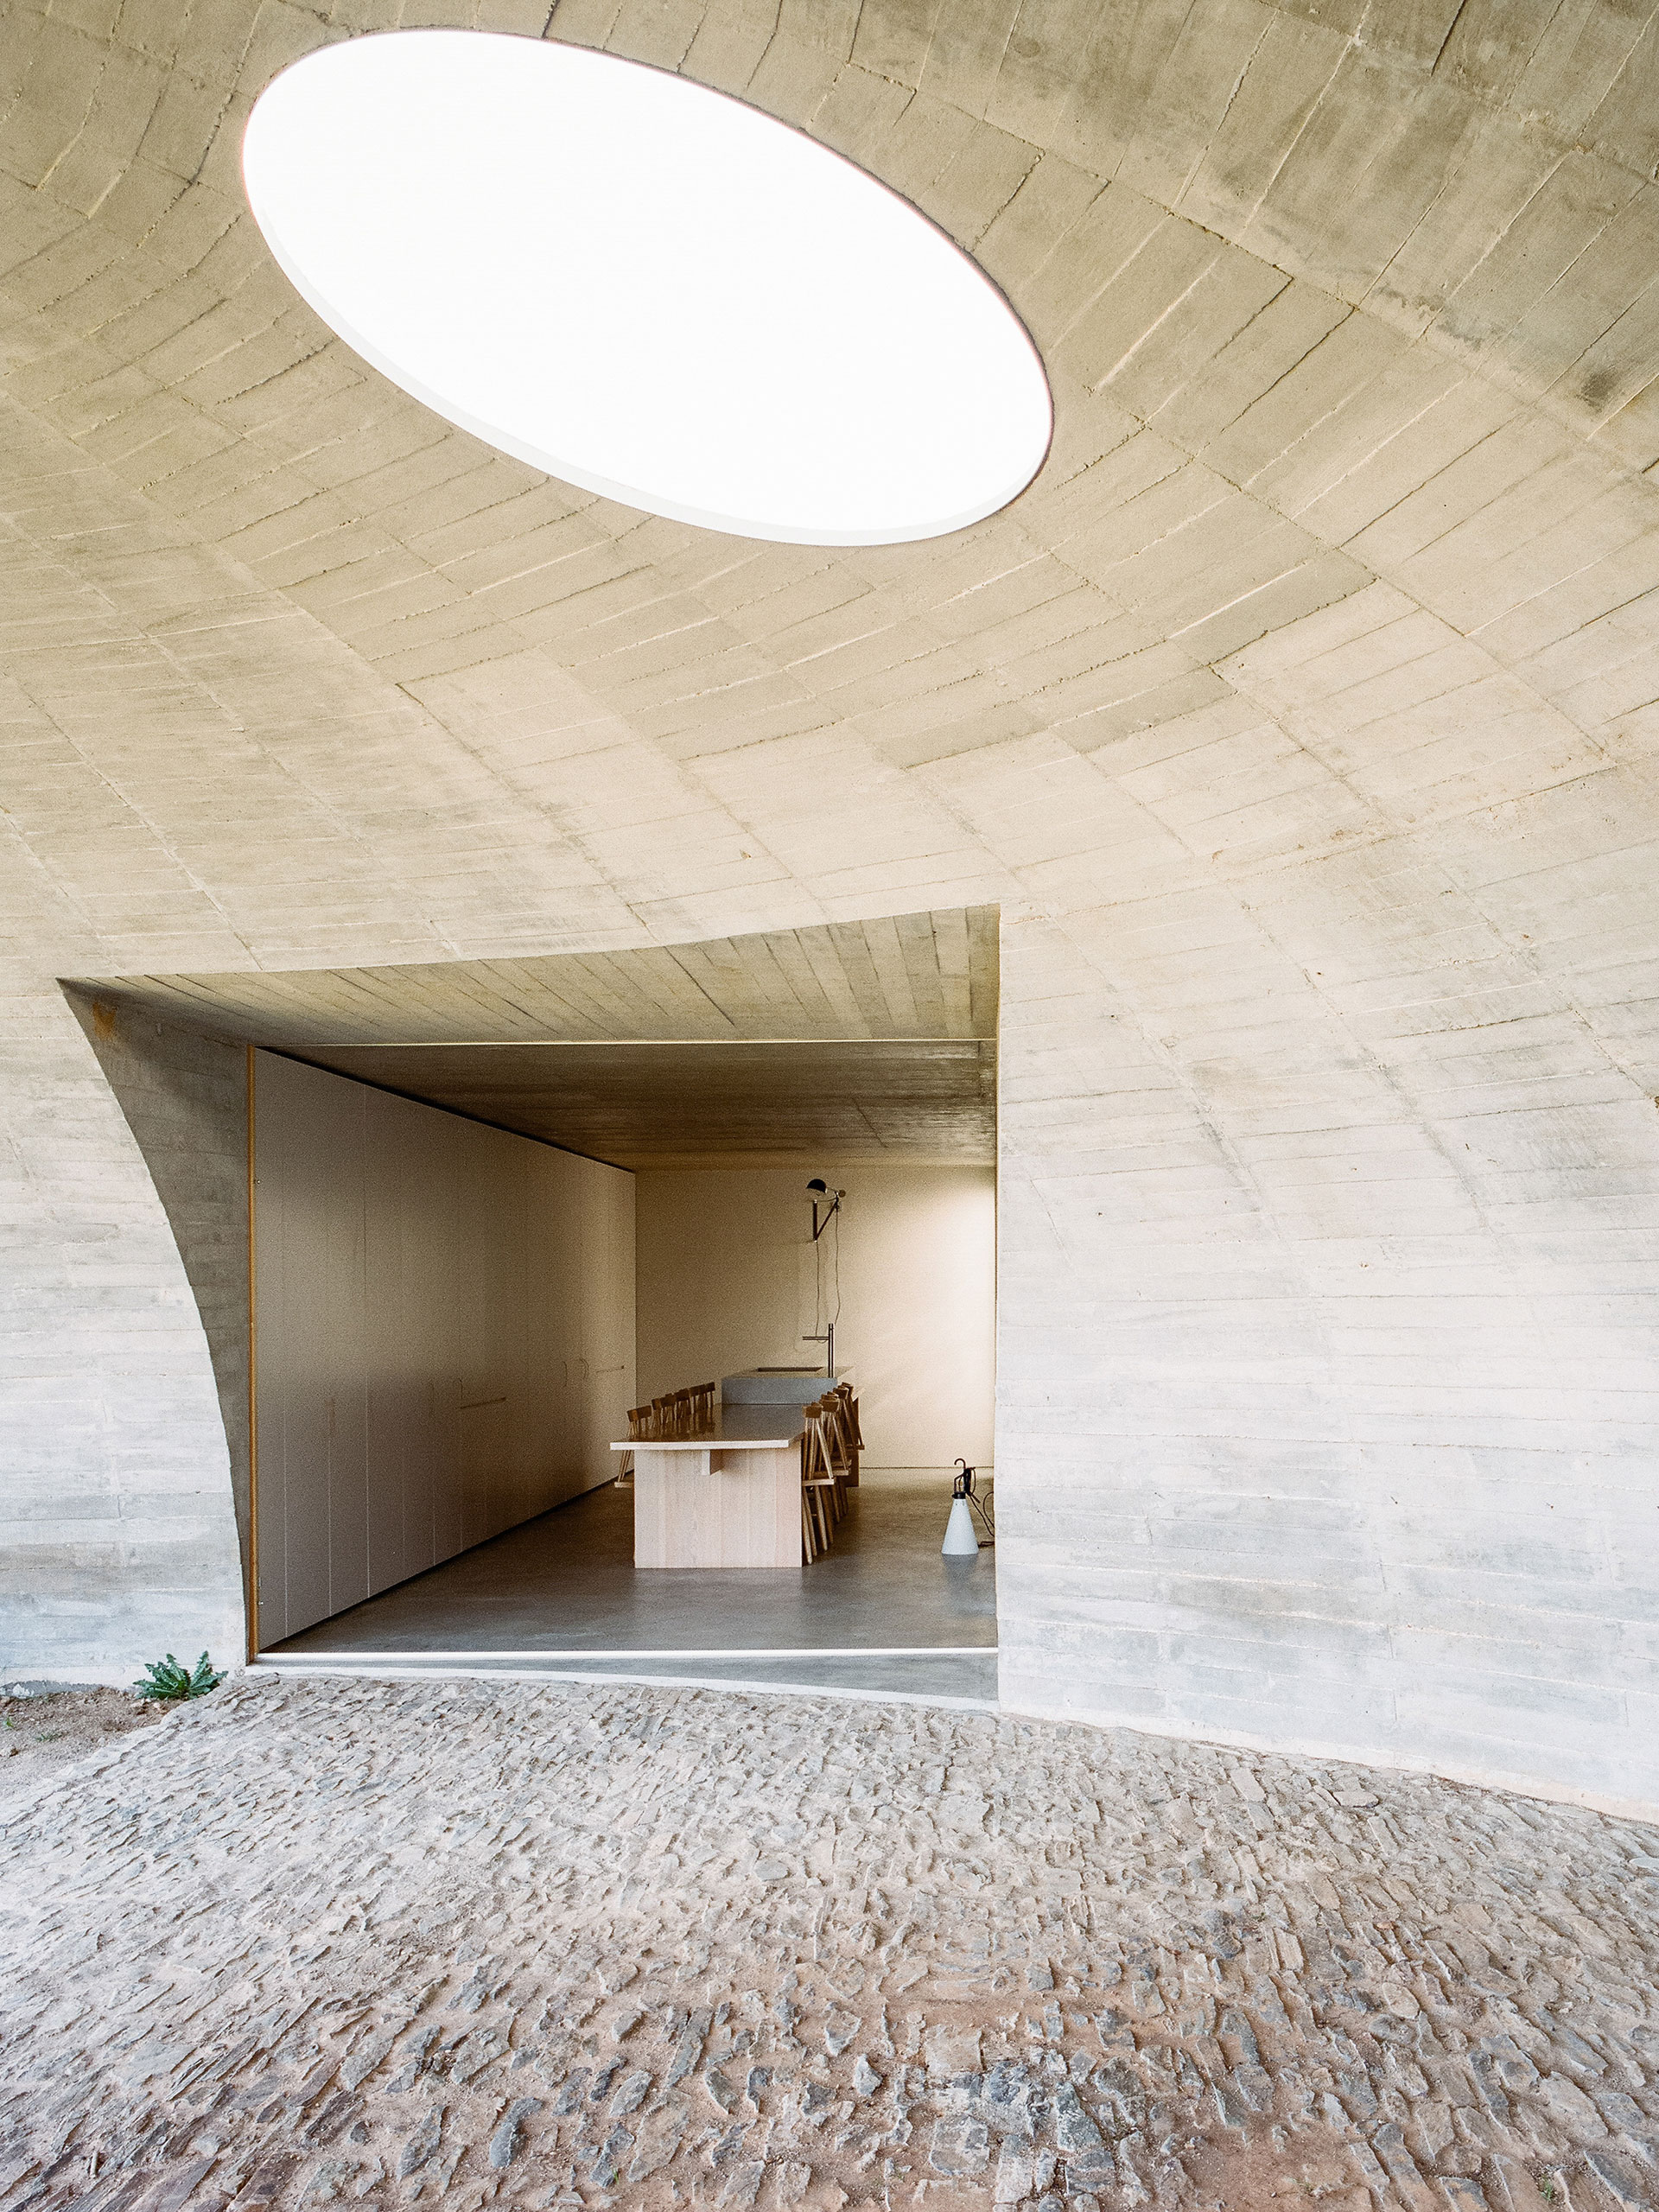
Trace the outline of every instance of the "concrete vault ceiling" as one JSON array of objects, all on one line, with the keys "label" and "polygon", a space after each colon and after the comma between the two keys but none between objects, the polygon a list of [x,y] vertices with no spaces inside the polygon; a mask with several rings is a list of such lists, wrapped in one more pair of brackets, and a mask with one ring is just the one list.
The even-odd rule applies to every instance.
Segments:
[{"label": "concrete vault ceiling", "polygon": [[998,958],[996,912],[984,908],[921,913],[639,950],[350,970],[76,979],[68,987],[98,1032],[156,1017],[227,1041],[282,1048],[315,1065],[626,1167],[908,1160],[988,1165],[995,1161]]},{"label": "concrete vault ceiling", "polygon": [[70,987],[114,1013],[151,1014],[232,1041],[297,1049],[368,1046],[553,1044],[914,1043],[995,1039],[999,995],[997,914],[987,907],[914,913],[645,949],[402,966],[226,974],[80,977]]},{"label": "concrete vault ceiling", "polygon": [[[197,1616],[167,1609],[211,1533],[224,1435],[168,1223],[58,978],[274,977],[598,956],[982,905],[1001,910],[999,1581],[1005,1700],[1281,1743],[1345,1745],[1584,1788],[1659,1798],[1659,1715],[1637,1623],[1651,1617],[1659,1067],[1659,17],[1638,0],[601,0],[435,2],[420,17],[603,45],[741,95],[831,144],[908,194],[1001,283],[1049,364],[1058,435],[1033,486],[1001,516],[930,545],[827,552],[704,535],[569,490],[452,430],[363,365],[295,297],[243,207],[237,147],[252,99],[289,59],[400,13],[276,0],[12,0],[0,36],[0,594],[12,1300],[24,1385],[5,1450],[41,1548],[16,1601],[48,1640],[72,1603],[52,1546],[104,1546],[128,1617],[182,1650]],[[196,1094],[143,1063],[130,1079],[173,1111]],[[63,1521],[68,1405],[86,1497]]]}]

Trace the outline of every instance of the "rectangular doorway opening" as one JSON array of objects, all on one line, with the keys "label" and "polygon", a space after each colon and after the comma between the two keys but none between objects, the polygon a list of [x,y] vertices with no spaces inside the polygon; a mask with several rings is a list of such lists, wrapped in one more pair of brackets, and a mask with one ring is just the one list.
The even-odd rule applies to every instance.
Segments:
[{"label": "rectangular doorway opening", "polygon": [[[255,1649],[282,1666],[715,1681],[987,1702],[995,1695],[995,1548],[941,1555],[957,1459],[976,1468],[979,1535],[993,1527],[997,996],[995,910],[980,908],[634,952],[283,979],[278,1012],[257,1003],[264,978],[172,979],[235,999],[249,1052]],[[837,1382],[851,1384],[863,1450],[820,1499],[816,1556],[734,1560],[685,1506],[680,1545],[652,1556],[636,1528],[657,1468],[682,1508],[697,1471],[729,1519],[747,1439],[768,1432],[775,1471],[800,1462],[804,1409],[825,1397],[830,1327]],[[643,1408],[710,1382],[720,1448],[678,1459],[622,1452]]]}]

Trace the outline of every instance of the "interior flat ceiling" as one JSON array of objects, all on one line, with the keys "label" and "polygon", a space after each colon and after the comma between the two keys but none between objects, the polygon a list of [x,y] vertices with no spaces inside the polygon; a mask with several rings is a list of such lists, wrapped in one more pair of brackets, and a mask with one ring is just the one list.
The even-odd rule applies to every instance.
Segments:
[{"label": "interior flat ceiling", "polygon": [[895,1161],[991,1165],[995,1160],[995,1046],[990,1042],[925,1040],[882,1043],[577,1044],[337,1048],[293,1054],[314,1065],[627,1168],[756,1166]]}]

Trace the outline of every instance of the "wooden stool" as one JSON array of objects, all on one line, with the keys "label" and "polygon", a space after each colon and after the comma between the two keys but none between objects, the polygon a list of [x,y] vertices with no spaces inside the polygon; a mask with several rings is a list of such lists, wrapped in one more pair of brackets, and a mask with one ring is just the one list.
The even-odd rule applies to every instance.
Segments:
[{"label": "wooden stool", "polygon": [[849,1487],[860,1486],[860,1459],[864,1445],[859,1421],[856,1395],[850,1383],[842,1382],[836,1385],[833,1395],[838,1400],[842,1411],[842,1433],[847,1449],[849,1469],[845,1480]]},{"label": "wooden stool", "polygon": [[805,1559],[810,1564],[817,1550],[829,1550],[832,1539],[832,1521],[838,1516],[837,1486],[827,1433],[828,1414],[822,1401],[804,1409],[804,1426],[802,1441],[802,1477]]},{"label": "wooden stool", "polygon": [[821,1402],[825,1413],[825,1429],[831,1462],[838,1484],[838,1503],[844,1504],[842,1494],[856,1479],[857,1459],[851,1440],[852,1426],[844,1401],[838,1392],[831,1392]]},{"label": "wooden stool", "polygon": [[840,1497],[830,1431],[830,1414],[825,1402],[820,1401],[804,1408],[803,1461],[803,1485],[815,1518],[820,1548],[827,1550],[833,1540],[833,1524],[840,1516]]},{"label": "wooden stool", "polygon": [[693,1386],[691,1391],[694,1431],[700,1433],[708,1433],[715,1428],[719,1384],[714,1381]]},{"label": "wooden stool", "polygon": [[807,1412],[817,1420],[829,1471],[835,1481],[834,1506],[838,1519],[841,1511],[843,1471],[843,1451],[840,1429],[840,1419],[837,1402],[832,1395],[827,1394]]},{"label": "wooden stool", "polygon": [[825,1441],[831,1469],[836,1480],[835,1503],[837,1520],[846,1512],[846,1490],[850,1486],[853,1461],[848,1427],[840,1397],[832,1390],[821,1402],[823,1415]]},{"label": "wooden stool", "polygon": [[802,1556],[804,1564],[812,1564],[817,1554],[814,1525],[814,1504],[805,1487],[804,1477],[801,1497],[802,1514]]},{"label": "wooden stool", "polygon": [[[626,1414],[631,1444],[650,1440],[652,1432],[651,1407],[630,1408]],[[630,1451],[621,1455],[614,1485],[620,1489],[631,1489],[634,1484],[634,1453]]]},{"label": "wooden stool", "polygon": [[819,1502],[808,1488],[809,1464],[810,1454],[810,1426],[803,1431],[800,1451],[802,1527],[802,1553],[804,1564],[812,1564],[818,1554],[817,1526],[821,1517]]}]

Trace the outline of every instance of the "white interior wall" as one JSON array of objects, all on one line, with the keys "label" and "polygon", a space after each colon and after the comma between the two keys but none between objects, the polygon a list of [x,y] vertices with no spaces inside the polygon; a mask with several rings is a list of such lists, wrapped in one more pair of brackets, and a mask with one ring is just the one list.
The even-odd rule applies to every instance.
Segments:
[{"label": "white interior wall", "polygon": [[[959,1455],[983,1466],[992,1459],[995,1371],[995,1178],[992,1167],[826,1165],[814,1171],[849,1192],[840,1218],[841,1319],[837,1326],[837,1367],[854,1372],[871,1465],[946,1465]],[[823,1352],[802,1337],[814,1327],[815,1272],[805,1170],[640,1171],[636,1196],[639,1371],[641,1398],[756,1365],[806,1363]],[[828,1284],[835,1250],[835,1227],[820,1242]]]},{"label": "white interior wall", "polygon": [[609,1478],[608,1446],[633,1398],[633,1177],[270,1054],[256,1054],[254,1118],[258,1612],[261,1644],[277,1641]]}]

